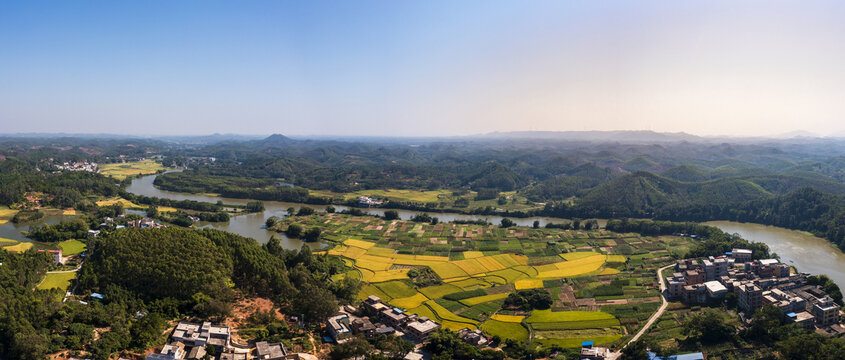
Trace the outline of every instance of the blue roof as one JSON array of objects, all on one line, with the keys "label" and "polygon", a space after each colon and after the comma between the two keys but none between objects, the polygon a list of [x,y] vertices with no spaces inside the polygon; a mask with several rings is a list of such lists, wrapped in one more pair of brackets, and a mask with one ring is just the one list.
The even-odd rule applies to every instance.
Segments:
[{"label": "blue roof", "polygon": [[91,293],[90,297],[97,299],[103,299],[103,295],[98,293]]},{"label": "blue roof", "polygon": [[725,252],[726,255],[731,255],[734,253],[732,252]]},{"label": "blue roof", "polygon": [[797,317],[797,314],[793,312],[789,312],[791,313],[787,313],[786,316],[793,318],[791,317]]},{"label": "blue roof", "polygon": [[593,346],[594,342],[595,341],[585,341],[581,343],[582,347],[589,346]]}]

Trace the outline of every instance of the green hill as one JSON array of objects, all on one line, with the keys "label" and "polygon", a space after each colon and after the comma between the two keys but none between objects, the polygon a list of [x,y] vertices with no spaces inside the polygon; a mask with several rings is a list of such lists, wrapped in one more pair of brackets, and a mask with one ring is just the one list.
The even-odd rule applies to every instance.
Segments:
[{"label": "green hill", "polygon": [[691,165],[681,165],[666,170],[660,173],[659,175],[682,182],[699,182],[709,180],[710,176],[707,171]]}]

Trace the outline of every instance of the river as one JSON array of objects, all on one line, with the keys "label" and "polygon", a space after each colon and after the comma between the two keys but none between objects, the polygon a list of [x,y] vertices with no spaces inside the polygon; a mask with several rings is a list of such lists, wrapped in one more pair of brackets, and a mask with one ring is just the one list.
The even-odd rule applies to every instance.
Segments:
[{"label": "river", "polygon": [[[292,207],[297,209],[305,205],[320,210],[325,206],[273,201],[264,201],[265,211],[261,213],[255,213],[233,216],[228,223],[219,223],[197,222],[198,227],[209,227],[253,238],[262,243],[266,242],[271,236],[281,238],[282,246],[289,249],[302,247],[303,242],[295,239],[288,239],[278,232],[265,230],[264,225],[266,219],[272,216],[283,217],[287,215],[287,209]],[[193,194],[169,191],[158,189],[152,184],[157,175],[151,175],[133,179],[126,190],[132,194],[177,200],[191,200],[214,203],[221,201],[226,204],[243,205],[252,200],[231,198],[199,194]],[[428,213],[443,222],[450,222],[456,220],[467,220],[484,219],[497,225],[503,217],[497,216],[469,215],[453,213]],[[518,225],[531,227],[536,219],[542,226],[550,222],[562,223],[568,220],[542,217],[533,217],[531,218],[515,218],[511,219]],[[420,211],[397,210],[401,219],[408,220]],[[372,214],[383,215],[385,209],[373,208],[364,210]],[[346,210],[348,206],[332,205],[339,211]],[[606,220],[598,220],[600,226],[604,226]],[[311,244],[316,248],[319,244]]]},{"label": "river", "polygon": [[782,262],[795,266],[801,272],[813,274],[826,274],[841,286],[845,286],[845,253],[824,239],[801,232],[777,227],[750,223],[741,223],[725,221],[711,221],[703,224],[715,226],[728,233],[735,233],[750,241],[766,243],[772,251],[780,256]]},{"label": "river", "polygon": [[[845,284],[845,254],[826,240],[800,232],[771,226],[723,221],[706,222],[729,233],[737,233],[749,241],[766,243],[786,263],[794,265],[801,271],[813,274],[826,274],[839,284]],[[253,238],[263,243],[273,236],[280,237],[285,248],[299,248],[302,244],[300,240],[286,238],[279,233],[264,229],[264,221],[271,216],[285,217],[289,207],[297,208],[310,205],[295,203],[265,201],[265,212],[233,216],[228,223],[197,223],[201,227],[207,226]],[[126,190],[135,194],[178,200],[192,200],[215,203],[220,200],[227,204],[245,205],[249,200],[197,194],[191,194],[167,191],[156,188],[153,184],[156,174],[134,179]],[[469,220],[484,218],[493,223],[497,223],[503,218],[499,216],[482,216],[451,213],[429,213],[445,222],[456,220]],[[549,222],[562,222],[567,220],[541,217],[512,219],[518,225],[531,226],[536,219],[542,226]],[[397,210],[401,218],[407,220],[419,212],[404,210]],[[384,210],[375,208],[367,210],[372,213],[382,215]],[[334,205],[340,211],[348,207]],[[606,221],[600,219],[600,225],[604,226]]]}]

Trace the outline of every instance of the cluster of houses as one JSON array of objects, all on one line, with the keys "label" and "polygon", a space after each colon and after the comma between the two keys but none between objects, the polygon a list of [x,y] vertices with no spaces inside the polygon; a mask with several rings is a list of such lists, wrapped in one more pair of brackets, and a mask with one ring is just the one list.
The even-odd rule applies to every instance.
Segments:
[{"label": "cluster of houses", "polygon": [[747,315],[752,314],[756,309],[769,304],[776,306],[783,311],[788,320],[827,335],[837,335],[845,333],[845,329],[840,324],[840,306],[818,286],[806,284],[807,274],[791,274],[789,265],[781,263],[775,259],[752,260],[751,251],[746,249],[734,249],[722,256],[703,259],[699,261],[695,259],[680,260],[675,264],[674,273],[666,278],[668,296],[690,304],[702,304],[721,299],[730,291],[736,295],[738,308]]},{"label": "cluster of houses", "polygon": [[371,198],[367,196],[359,196],[357,200],[359,205],[367,207],[378,206],[383,205],[384,201],[373,198]]},{"label": "cluster of houses", "polygon": [[236,360],[258,359],[262,360],[301,359],[309,359],[314,357],[306,354],[289,353],[282,343],[269,343],[265,341],[257,342],[253,346],[246,344],[239,344],[232,341],[230,334],[230,327],[213,325],[209,322],[197,323],[179,322],[171,335],[171,342],[163,347],[160,352],[147,355],[145,360],[172,360],[191,359]]},{"label": "cluster of houses", "polygon": [[86,161],[81,162],[65,162],[56,166],[58,169],[68,171],[81,171],[96,172],[98,168],[98,163],[90,163]]},{"label": "cluster of houses", "polygon": [[158,228],[165,227],[167,225],[161,224],[150,218],[146,217],[136,220],[126,221],[126,227],[145,228]]},{"label": "cluster of houses", "polygon": [[[388,306],[382,302],[380,298],[371,294],[359,307],[345,306],[340,309],[339,313],[327,320],[327,327],[332,338],[336,342],[341,343],[356,334],[362,334],[366,336],[374,336],[380,334],[403,336],[408,335],[411,339],[422,340],[432,333],[441,328],[440,324],[426,317],[415,314],[409,314],[400,309]],[[374,317],[379,320],[374,324],[369,317]]]}]

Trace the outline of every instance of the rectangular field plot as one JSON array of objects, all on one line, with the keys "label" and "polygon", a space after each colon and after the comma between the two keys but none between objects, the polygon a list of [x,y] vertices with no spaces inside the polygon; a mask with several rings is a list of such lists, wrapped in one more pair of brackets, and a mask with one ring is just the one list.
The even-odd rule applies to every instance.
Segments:
[{"label": "rectangular field plot", "polygon": [[459,267],[465,272],[470,275],[485,273],[487,270],[484,266],[475,259],[468,260],[462,260],[451,262]]},{"label": "rectangular field plot", "polygon": [[375,286],[382,290],[386,294],[392,298],[403,298],[413,296],[419,293],[414,289],[409,286],[405,283],[400,281],[389,281],[391,282],[386,282],[375,284]]},{"label": "rectangular field plot", "polygon": [[405,309],[409,309],[414,308],[421,306],[424,302],[429,300],[426,296],[420,293],[418,293],[410,297],[394,299],[390,301],[390,305],[401,308]]},{"label": "rectangular field plot", "polygon": [[542,288],[543,286],[543,281],[538,279],[529,279],[525,280],[519,280],[514,283],[516,290],[532,289],[537,288]]},{"label": "rectangular field plot", "polygon": [[549,265],[544,265],[541,267],[537,267],[538,275],[539,278],[549,278],[572,277],[587,274],[599,270],[605,262],[606,255],[593,255],[595,256],[586,257],[570,261],[559,262],[554,264],[557,270],[547,270]]},{"label": "rectangular field plot", "polygon": [[472,279],[467,279],[453,282],[450,284],[460,287],[464,290],[471,290],[478,289],[490,286],[490,284],[480,279],[470,278]]},{"label": "rectangular field plot", "polygon": [[522,342],[526,342],[528,339],[528,330],[520,324],[515,322],[508,322],[493,320],[488,320],[481,325],[482,330],[492,336],[498,335],[503,339],[513,339]]},{"label": "rectangular field plot", "polygon": [[463,253],[464,259],[471,259],[478,258],[484,256],[482,252],[478,251],[464,251]]},{"label": "rectangular field plot", "polygon": [[579,348],[584,341],[594,341],[595,345],[599,345],[611,343],[621,338],[621,334],[610,335],[610,334],[580,337],[568,337],[573,335],[568,333],[537,331],[535,334],[534,340],[546,346],[557,345],[564,348]]},{"label": "rectangular field plot", "polygon": [[460,300],[461,303],[468,306],[472,306],[492,301],[506,298],[509,295],[506,293],[502,293],[500,294],[495,294],[476,297]]},{"label": "rectangular field plot", "polygon": [[421,288],[418,290],[431,299],[435,299],[440,298],[448,294],[463,291],[463,289],[457,286],[448,283],[439,285]]},{"label": "rectangular field plot", "polygon": [[505,279],[508,283],[512,283],[520,279],[528,277],[528,275],[519,271],[512,269],[505,269],[497,271],[488,273],[489,276],[497,276]]},{"label": "rectangular field plot", "polygon": [[428,266],[439,276],[443,279],[447,279],[461,277],[466,277],[469,275],[459,267],[451,262],[438,262],[436,263],[429,263]]},{"label": "rectangular field plot", "polygon": [[545,322],[557,322],[580,321],[584,321],[616,319],[613,315],[603,312],[581,311],[571,311],[553,312],[550,310],[534,310],[526,321],[530,323]]},{"label": "rectangular field plot", "polygon": [[376,243],[359,240],[353,239],[348,239],[343,243],[348,246],[353,246],[365,249],[368,249],[376,245],[374,244]]},{"label": "rectangular field plot", "polygon": [[559,255],[564,259],[568,261],[570,261],[592,256],[601,255],[603,255],[595,252],[572,252],[568,253],[564,253]]},{"label": "rectangular field plot", "polygon": [[374,283],[395,280],[399,280],[408,279],[408,269],[399,269],[396,270],[375,271],[372,277],[369,281]]},{"label": "rectangular field plot", "polygon": [[491,320],[501,321],[502,322],[521,323],[525,316],[515,315],[510,315],[496,314],[491,316]]},{"label": "rectangular field plot", "polygon": [[485,268],[487,272],[497,271],[507,268],[498,262],[495,258],[490,256],[474,259]]}]

